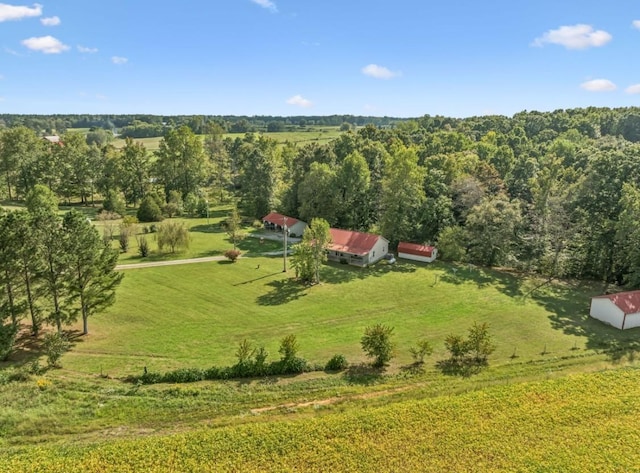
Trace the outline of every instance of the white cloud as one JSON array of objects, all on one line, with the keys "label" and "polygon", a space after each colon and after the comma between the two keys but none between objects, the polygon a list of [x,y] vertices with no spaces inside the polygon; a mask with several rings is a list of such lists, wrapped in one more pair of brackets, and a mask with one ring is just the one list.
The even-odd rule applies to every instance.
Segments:
[{"label": "white cloud", "polygon": [[45,36],[41,37],[34,37],[26,39],[21,42],[24,46],[32,50],[37,51],[43,52],[45,54],[58,54],[65,51],[70,49],[69,47],[61,42],[57,39],[51,36]]},{"label": "white cloud", "polygon": [[16,56],[22,56],[19,53],[12,49],[5,47],[3,48],[6,53],[9,54]]},{"label": "white cloud", "polygon": [[98,49],[96,48],[87,47],[80,45],[78,45],[77,48],[80,53],[84,53],[93,54],[98,52]]},{"label": "white cloud", "polygon": [[42,12],[42,5],[34,4],[33,7],[23,6],[17,6],[1,3],[0,4],[0,22],[15,20],[20,20],[24,18],[41,16]]},{"label": "white cloud", "polygon": [[254,3],[264,8],[269,10],[274,13],[278,11],[277,7],[275,3],[269,0],[250,0]]},{"label": "white cloud", "polygon": [[611,81],[606,79],[593,79],[595,80],[586,81],[579,86],[586,91],[595,92],[599,92],[612,91],[616,90],[617,86]]},{"label": "white cloud", "polygon": [[640,84],[636,84],[630,86],[625,89],[625,92],[629,94],[640,94]]},{"label": "white cloud", "polygon": [[304,98],[300,95],[296,95],[286,100],[286,104],[298,106],[305,108],[313,107],[313,103],[307,99]]},{"label": "white cloud", "polygon": [[392,78],[401,76],[403,74],[399,71],[392,71],[385,67],[374,64],[369,64],[362,69],[362,73],[368,76],[379,79],[383,79],[387,80]]},{"label": "white cloud", "polygon": [[56,26],[60,24],[61,22],[60,18],[56,16],[51,17],[43,18],[39,21],[45,26]]},{"label": "white cloud", "polygon": [[542,47],[546,44],[555,44],[563,46],[568,49],[584,49],[592,47],[599,47],[603,46],[612,40],[612,35],[603,30],[595,30],[591,25],[581,24],[570,26],[562,26],[558,29],[546,31],[541,37],[535,39],[533,43],[534,46]]},{"label": "white cloud", "polygon": [[111,59],[112,62],[117,65],[122,65],[127,63],[129,58],[117,56],[113,56]]},{"label": "white cloud", "polygon": [[640,20],[635,20],[632,22],[632,26],[637,29],[640,29]]}]

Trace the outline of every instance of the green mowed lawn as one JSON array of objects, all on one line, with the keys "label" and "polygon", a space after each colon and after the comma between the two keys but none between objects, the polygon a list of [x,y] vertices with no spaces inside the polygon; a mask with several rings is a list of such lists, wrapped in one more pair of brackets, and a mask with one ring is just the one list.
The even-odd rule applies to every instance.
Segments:
[{"label": "green mowed lawn", "polygon": [[183,367],[203,367],[232,364],[238,343],[244,339],[266,347],[272,359],[277,358],[279,341],[287,334],[296,334],[300,345],[300,355],[313,363],[324,363],[335,353],[344,354],[351,363],[366,361],[358,344],[366,326],[380,322],[393,326],[397,352],[392,369],[411,363],[409,349],[420,337],[430,340],[435,349],[431,362],[446,357],[443,341],[449,333],[464,335],[473,322],[488,322],[497,346],[492,365],[553,358],[581,356],[588,352],[618,346],[624,351],[637,337],[637,330],[621,332],[588,318],[589,295],[599,291],[558,286],[543,288],[524,298],[536,283],[503,273],[463,267],[454,272],[451,266],[440,263],[431,266],[401,262],[395,265],[379,264],[364,270],[341,265],[323,266],[323,284],[308,288],[292,280],[292,270],[284,275],[282,258],[255,257],[242,259],[236,263],[220,262],[128,270],[118,291],[116,304],[106,312],[90,319],[90,336],[77,338],[73,350],[63,358],[64,368],[85,373],[107,372],[111,376],[140,373],[145,365],[151,370],[163,371]]}]

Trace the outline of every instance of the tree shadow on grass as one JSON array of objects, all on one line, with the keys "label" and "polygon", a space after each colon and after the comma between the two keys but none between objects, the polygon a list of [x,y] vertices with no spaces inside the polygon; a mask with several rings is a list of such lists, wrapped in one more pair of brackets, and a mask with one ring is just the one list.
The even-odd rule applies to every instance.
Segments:
[{"label": "tree shadow on grass", "polygon": [[[24,326],[23,325],[14,344],[14,348],[10,355],[8,360],[4,362],[0,362],[0,370],[11,367],[20,367],[28,365],[46,354],[43,345],[43,332],[37,338],[31,334],[30,327]],[[80,330],[68,330],[62,332],[69,343],[69,352],[79,343],[84,341],[84,336]]]},{"label": "tree shadow on grass", "polygon": [[385,261],[381,261],[366,268],[361,268],[350,265],[331,262],[326,263],[321,269],[321,273],[320,278],[323,283],[336,284],[344,283],[356,280],[361,280],[373,277],[381,277],[390,273],[414,273],[417,269],[415,265],[408,263],[389,264]]},{"label": "tree shadow on grass", "polygon": [[488,362],[477,362],[470,360],[459,361],[450,359],[447,359],[436,362],[436,368],[440,370],[444,374],[450,376],[458,376],[466,378],[479,373],[488,366]]},{"label": "tree shadow on grass", "polygon": [[274,288],[269,292],[260,296],[255,300],[259,305],[266,306],[271,306],[282,305],[293,301],[305,296],[307,287],[301,283],[292,279],[284,279],[270,282],[266,285]]},{"label": "tree shadow on grass", "polygon": [[640,328],[620,330],[589,316],[591,298],[604,292],[599,284],[589,283],[560,283],[550,284],[528,294],[528,298],[542,306],[550,313],[549,318],[554,329],[559,330],[566,334],[587,339],[584,347],[606,355],[612,362],[633,361],[640,352]]},{"label": "tree shadow on grass", "polygon": [[196,225],[190,228],[188,232],[207,233],[211,234],[216,233],[224,233],[224,228],[218,224],[211,223],[213,224],[206,224]]},{"label": "tree shadow on grass", "polygon": [[354,365],[350,365],[345,372],[343,376],[349,383],[367,386],[378,384],[383,379],[385,368],[377,368],[365,363]]},{"label": "tree shadow on grass", "polygon": [[[459,264],[439,263],[439,267],[446,272],[440,276],[438,280],[449,284],[460,285],[467,283],[473,283],[480,289],[486,288],[491,286],[496,288],[501,292],[510,297],[522,297],[522,277],[514,274],[502,271],[470,265]],[[434,285],[437,285],[437,279]]]}]

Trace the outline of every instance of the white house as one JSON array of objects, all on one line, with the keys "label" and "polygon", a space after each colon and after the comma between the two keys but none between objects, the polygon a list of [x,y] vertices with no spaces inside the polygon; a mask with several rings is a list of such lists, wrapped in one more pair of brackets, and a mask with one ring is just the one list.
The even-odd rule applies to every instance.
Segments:
[{"label": "white house", "polygon": [[436,247],[404,242],[400,242],[398,246],[398,257],[411,260],[423,262],[434,262],[437,256],[437,251]]},{"label": "white house", "polygon": [[389,243],[384,237],[377,235],[339,229],[331,228],[330,231],[332,239],[332,243],[327,249],[327,256],[329,260],[340,262],[345,262],[352,265],[363,267],[375,263],[381,259],[388,253]]},{"label": "white house", "polygon": [[286,216],[275,212],[272,212],[265,216],[262,220],[266,229],[281,232],[286,224],[290,237],[301,237],[308,225],[306,223],[295,218]]},{"label": "white house", "polygon": [[635,291],[625,292],[615,294],[592,297],[590,311],[590,316],[615,327],[622,330],[636,327],[640,327],[640,290]]}]

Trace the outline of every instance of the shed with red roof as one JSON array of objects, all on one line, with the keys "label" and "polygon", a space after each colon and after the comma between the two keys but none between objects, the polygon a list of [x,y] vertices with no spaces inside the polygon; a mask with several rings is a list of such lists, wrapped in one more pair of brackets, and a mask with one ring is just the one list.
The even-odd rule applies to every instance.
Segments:
[{"label": "shed with red roof", "polygon": [[275,231],[282,232],[284,227],[286,226],[288,233],[291,237],[301,237],[307,227],[307,223],[304,222],[295,218],[280,214],[275,212],[271,212],[262,219],[263,222],[266,229]]},{"label": "shed with red roof", "polygon": [[640,327],[640,290],[637,291],[623,292],[615,294],[605,295],[593,297],[591,301],[590,313],[591,317],[595,318],[622,330],[636,327]]},{"label": "shed with red roof", "polygon": [[434,262],[437,256],[437,249],[432,246],[404,242],[400,242],[398,246],[398,257],[411,260],[423,262]]},{"label": "shed with red roof", "polygon": [[346,230],[331,228],[330,230],[332,242],[327,249],[327,256],[329,260],[346,263],[357,266],[364,267],[375,263],[381,259],[388,253],[389,243],[383,236],[368,233],[364,233]]}]

